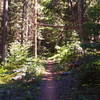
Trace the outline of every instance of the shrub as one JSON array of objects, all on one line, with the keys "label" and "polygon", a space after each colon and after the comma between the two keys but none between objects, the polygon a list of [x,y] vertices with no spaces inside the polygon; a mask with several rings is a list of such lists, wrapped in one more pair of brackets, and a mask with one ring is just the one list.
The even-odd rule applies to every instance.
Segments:
[{"label": "shrub", "polygon": [[9,47],[9,51],[8,56],[6,59],[5,67],[8,69],[10,69],[10,70],[23,67],[24,63],[25,64],[29,54],[28,52],[28,48],[29,49],[31,45],[28,44],[30,43],[24,44],[22,44],[17,41],[16,41],[12,43],[11,43]]},{"label": "shrub", "polygon": [[29,61],[26,65],[28,69],[27,68],[27,72],[33,74],[34,76],[38,76],[44,73],[45,69],[44,67],[44,63],[38,58],[33,58],[35,59],[29,58],[32,60],[29,60]]},{"label": "shrub", "polygon": [[7,69],[4,68],[0,66],[0,74],[2,74],[8,71],[7,70]]},{"label": "shrub", "polygon": [[[65,45],[67,46],[61,46],[63,47],[56,46],[57,52],[54,56],[49,59],[53,59],[56,60],[60,62],[60,64],[65,65],[67,63],[75,62],[75,61],[77,57],[77,55],[78,57],[80,53],[84,51],[82,49],[79,45],[79,42],[74,42],[76,43],[72,43]],[[63,66],[63,68],[64,68],[64,67]]]},{"label": "shrub", "polygon": [[90,59],[90,62],[88,58],[88,62],[84,62],[86,63],[82,65],[78,74],[78,76],[80,80],[81,84],[91,86],[99,85],[100,81],[100,58],[99,57],[97,58],[94,57],[93,59]]},{"label": "shrub", "polygon": [[[4,63],[3,67],[5,69],[1,69],[0,70],[3,74],[5,70],[3,70],[6,69],[7,69],[7,74],[3,78],[5,79],[6,76],[9,77],[7,76],[11,76],[10,78],[11,80],[11,78],[16,76],[17,80],[16,78],[17,81],[18,77],[23,78],[23,77],[27,77],[27,79],[29,79],[33,77],[36,78],[43,74],[45,70],[43,62],[38,58],[36,59],[29,54],[29,50],[31,46],[30,43],[25,44],[21,44],[17,41],[16,41],[12,43],[11,43],[9,47],[9,52],[7,57],[6,60],[5,65]],[[14,77],[13,79],[15,79]],[[25,76],[22,76],[23,75]]]}]

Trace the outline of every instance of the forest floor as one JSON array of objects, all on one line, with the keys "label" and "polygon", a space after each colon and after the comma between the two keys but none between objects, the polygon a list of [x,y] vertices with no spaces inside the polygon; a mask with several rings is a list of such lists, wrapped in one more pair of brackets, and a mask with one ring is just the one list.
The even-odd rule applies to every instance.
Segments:
[{"label": "forest floor", "polygon": [[[79,80],[74,76],[76,75],[70,74],[64,74],[58,73],[54,71],[55,63],[51,61],[47,63],[46,72],[43,77],[42,80],[32,81],[34,82],[25,83],[21,81],[14,82],[9,84],[9,83],[4,85],[0,85],[0,100],[100,100],[100,94],[99,89],[100,91],[100,88],[83,88],[79,86]],[[96,91],[98,90],[98,92]]]},{"label": "forest floor", "polygon": [[48,62],[46,74],[44,76],[40,85],[40,94],[37,99],[38,100],[100,100],[100,97],[98,93],[97,95],[95,90],[98,90],[94,88],[89,89],[80,87],[79,82],[79,80],[74,76],[76,75],[68,74],[63,74],[54,72],[54,70],[53,70],[55,66],[54,62]]},{"label": "forest floor", "polygon": [[43,78],[41,83],[40,90],[40,95],[38,99],[36,100],[77,100],[75,96],[76,96],[75,94],[77,90],[78,83],[77,79],[76,79],[70,75],[62,75],[58,73],[54,72],[53,67],[54,67],[54,63],[53,62],[49,62],[47,66],[47,69],[46,73]]}]

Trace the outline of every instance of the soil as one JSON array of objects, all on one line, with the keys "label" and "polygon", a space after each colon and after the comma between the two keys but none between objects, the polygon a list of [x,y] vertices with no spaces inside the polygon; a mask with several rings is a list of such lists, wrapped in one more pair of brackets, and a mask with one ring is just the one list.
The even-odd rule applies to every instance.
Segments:
[{"label": "soil", "polygon": [[20,81],[18,84],[18,82],[14,84],[15,83],[4,85],[0,85],[0,100],[100,100],[100,94],[96,94],[99,93],[100,93],[100,92],[96,92],[98,91],[97,90],[99,91],[100,90],[100,88],[98,89],[93,88],[88,91],[87,92],[87,88],[83,88],[79,86],[79,80],[75,78],[75,76],[70,74],[64,75],[66,74],[55,73],[53,69],[54,69],[55,66],[54,62],[50,61],[49,61],[46,68],[46,72],[43,78],[42,77],[42,81],[36,82],[33,81],[33,82],[20,84]]},{"label": "soil", "polygon": [[[77,78],[76,79],[74,75],[70,74],[64,75],[57,73],[55,73],[53,69],[54,69],[54,62],[48,62],[47,69],[47,71],[42,80],[40,87],[40,94],[36,100],[100,100],[100,96],[99,96],[100,94],[97,94],[96,90],[98,89],[95,90],[95,88],[91,88],[88,92],[87,89],[88,88],[82,88],[79,84],[79,80]],[[99,88],[98,90],[100,90]]]},{"label": "soil", "polygon": [[73,79],[72,76],[68,75],[67,76],[65,75],[61,76],[61,75],[54,72],[53,69],[54,65],[53,62],[49,62],[47,68],[47,72],[44,76],[41,83],[40,90],[40,95],[38,99],[39,100],[76,100],[71,97],[75,97],[73,96],[72,96],[74,92],[78,91],[77,90],[77,81],[74,77]]}]

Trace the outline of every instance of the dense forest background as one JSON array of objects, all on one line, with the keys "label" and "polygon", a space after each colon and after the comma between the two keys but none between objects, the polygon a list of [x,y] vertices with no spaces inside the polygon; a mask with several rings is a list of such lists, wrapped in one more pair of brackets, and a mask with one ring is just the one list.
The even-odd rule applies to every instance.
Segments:
[{"label": "dense forest background", "polygon": [[[38,49],[42,46],[47,47],[45,48],[51,50],[51,52],[54,52],[53,48],[54,50],[55,45],[65,45],[70,41],[74,41],[72,37],[76,37],[72,34],[76,33],[77,36],[83,45],[88,44],[99,43],[99,26],[100,28],[99,22],[100,18],[99,20],[100,14],[99,15],[100,6],[99,8],[100,3],[99,0],[95,0],[91,1],[87,0],[78,0],[80,1],[74,0],[73,1],[69,0],[68,1],[62,0],[53,1],[51,0],[43,1],[39,0],[37,5],[34,0],[27,1],[19,0],[17,1],[11,0],[9,1],[1,1],[1,7],[0,11],[1,19],[0,17],[1,25],[1,32],[0,30],[1,38],[1,55],[2,59],[4,58],[3,55],[5,51],[6,53],[5,47],[6,49],[8,48],[3,46],[8,45],[10,45],[8,44],[16,40],[20,42],[21,43],[23,43],[27,41],[31,41],[33,46],[33,53],[34,55],[34,50],[35,42],[34,44],[35,38],[36,29],[38,32],[37,31],[38,37]],[[38,8],[38,12],[37,10]],[[37,26],[37,30],[36,28]]]},{"label": "dense forest background", "polygon": [[[33,77],[38,80],[40,80],[42,75],[43,75],[46,70],[45,65],[47,60],[50,60],[56,62],[57,64],[54,68],[55,72],[66,72],[71,70],[74,74],[74,76],[78,78],[80,81],[80,86],[85,86],[89,88],[90,89],[94,87],[95,87],[98,94],[100,90],[100,89],[96,89],[100,86],[100,0],[1,0],[0,3],[0,84],[7,84],[13,80],[17,80],[22,79],[20,80],[25,80],[26,82],[33,79]],[[86,99],[81,99],[84,100],[88,100]],[[100,100],[98,99],[93,99],[96,100]]]}]

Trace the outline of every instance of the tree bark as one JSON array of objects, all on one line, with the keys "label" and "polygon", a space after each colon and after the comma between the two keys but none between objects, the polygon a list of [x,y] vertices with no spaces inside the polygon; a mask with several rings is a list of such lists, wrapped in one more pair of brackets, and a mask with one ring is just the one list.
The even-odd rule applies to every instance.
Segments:
[{"label": "tree bark", "polygon": [[82,33],[83,35],[82,22],[82,0],[78,0],[78,20],[79,24],[78,22],[79,26],[79,34],[82,41],[83,43],[83,37]]},{"label": "tree bark", "polygon": [[38,5],[38,1],[36,0],[34,0],[35,6],[35,58],[37,58],[38,54],[37,50],[38,52],[38,39],[37,41],[38,34],[37,27],[38,27],[37,24],[38,26],[37,20],[38,14],[37,16],[38,11],[37,7]]},{"label": "tree bark", "polygon": [[8,26],[8,0],[4,0],[3,3],[3,19],[2,26],[3,24],[2,35],[2,61],[5,61],[5,59],[7,51],[7,38],[8,28],[7,30]]},{"label": "tree bark", "polygon": [[23,9],[23,16],[22,14],[23,18],[23,35],[21,37],[23,40],[20,41],[27,42],[28,41],[28,37],[29,25],[28,26],[29,22],[28,24],[29,20],[29,15],[28,17],[29,13],[28,11],[29,7],[28,8],[29,4],[28,6],[29,2],[28,0],[24,0]]},{"label": "tree bark", "polygon": [[88,35],[84,32],[83,25],[84,21],[83,23],[84,17],[84,5],[85,1],[83,0],[78,0],[78,28],[79,26],[78,32],[82,43],[86,43],[89,42]]}]

